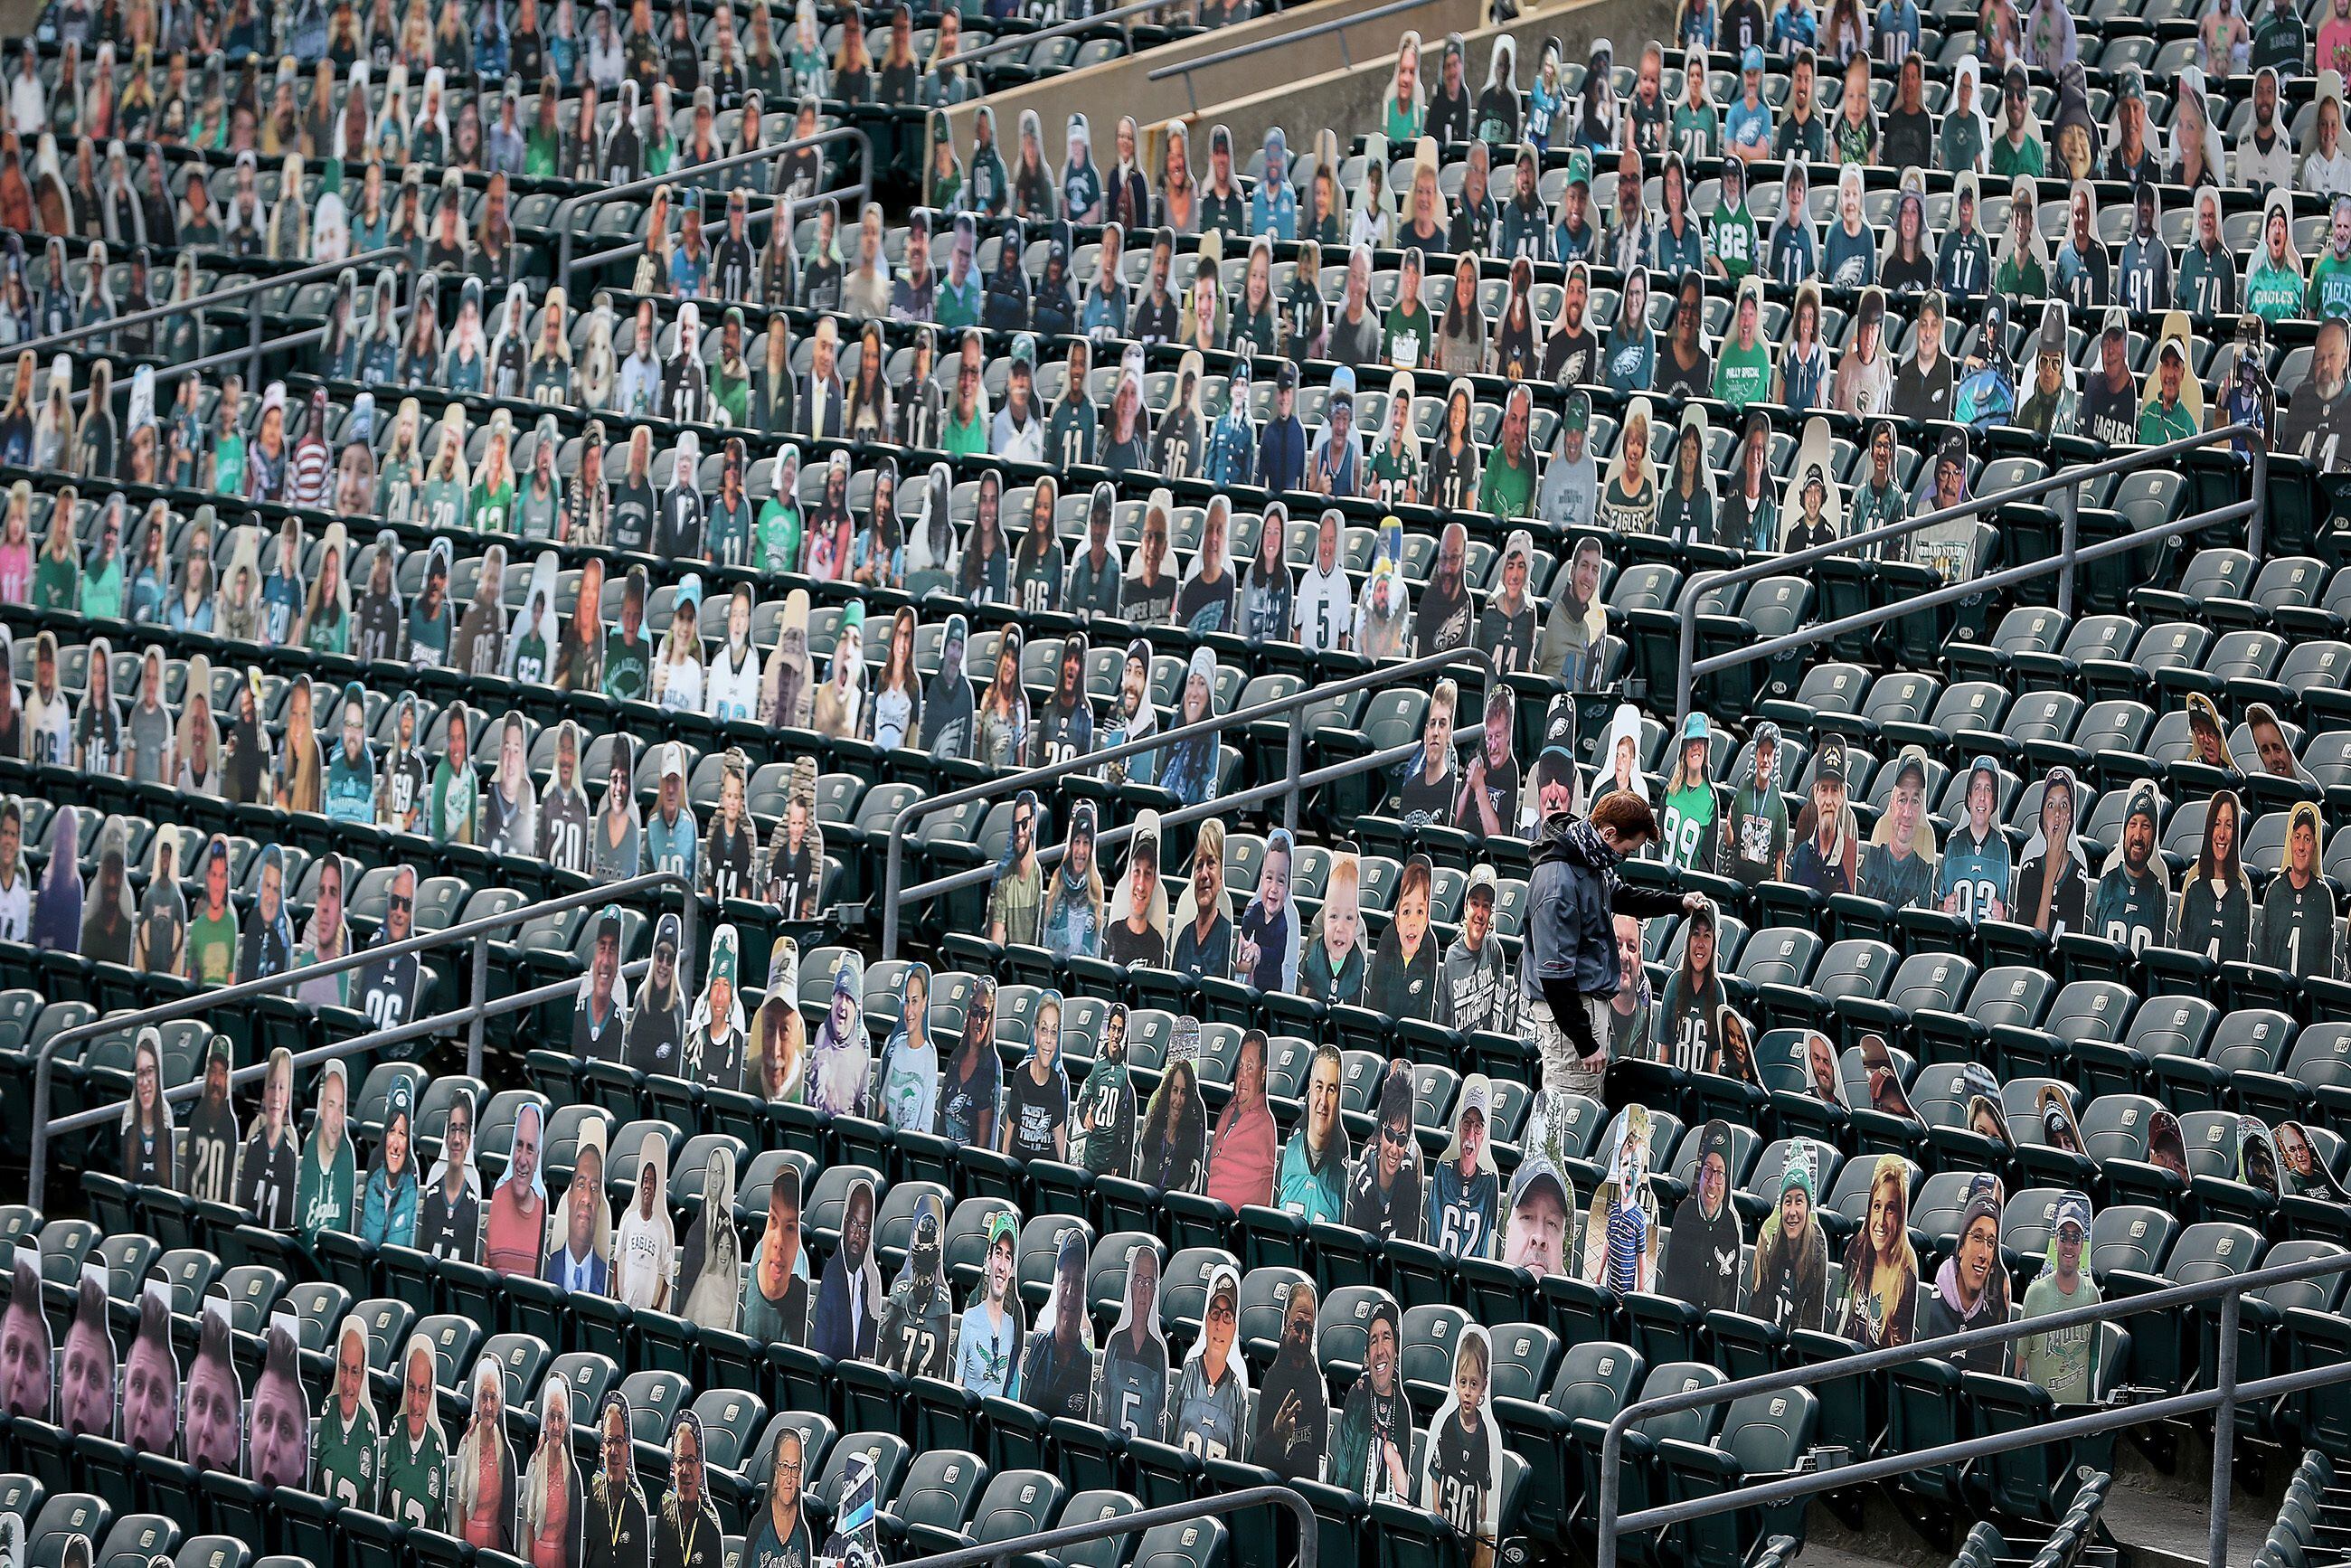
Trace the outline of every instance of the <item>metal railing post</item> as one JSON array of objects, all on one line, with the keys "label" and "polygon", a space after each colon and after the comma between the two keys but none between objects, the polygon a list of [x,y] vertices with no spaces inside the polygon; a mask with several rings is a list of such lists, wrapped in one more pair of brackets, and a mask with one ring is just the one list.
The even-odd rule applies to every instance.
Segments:
[{"label": "metal railing post", "polygon": [[1303,771],[1304,722],[1305,708],[1301,706],[1290,709],[1287,728],[1285,773],[1290,788],[1284,799],[1284,825],[1294,844],[1298,832],[1298,821],[1302,787],[1301,776]]},{"label": "metal railing post", "polygon": [[1596,1568],[1617,1568],[1623,1440],[1629,1427],[1629,1406],[1612,1419],[1604,1437],[1600,1464],[1596,1530]]},{"label": "metal railing post", "polygon": [[263,313],[257,309],[248,310],[249,325],[248,345],[246,359],[246,386],[249,392],[260,386],[260,368],[263,350]]},{"label": "metal railing post", "polygon": [[2216,1378],[2219,1404],[2215,1410],[2207,1562],[2216,1564],[2227,1563],[2238,1382],[2238,1341],[2242,1290],[2232,1289],[2221,1299]]},{"label": "metal railing post", "polygon": [[1698,601],[1722,574],[1705,571],[1696,576],[1685,588],[1677,612],[1677,702],[1672,734],[1678,736],[1694,703],[1697,621]]},{"label": "metal railing post", "polygon": [[2061,522],[2061,566],[2058,587],[2057,608],[2059,614],[2070,620],[2074,611],[2078,539],[2079,486],[2069,486],[2054,492]]},{"label": "metal railing post", "polygon": [[1451,665],[1475,663],[1466,650],[1450,650],[1384,665],[1339,681],[1300,691],[1053,764],[1004,775],[937,796],[913,800],[893,814],[886,842],[881,959],[894,960],[899,930],[904,836],[920,818],[977,801],[999,799],[1133,756],[1166,749],[1185,740],[1224,732],[1262,719],[1283,717],[1317,701],[1422,675]]},{"label": "metal railing post", "polygon": [[489,972],[489,946],[487,936],[474,938],[471,1001],[471,1018],[468,1029],[467,1076],[478,1080],[482,1075],[486,1020],[485,1003],[486,999]]},{"label": "metal railing post", "polygon": [[2254,507],[2248,527],[2248,551],[2258,564],[2262,559],[2269,504],[2268,486],[2270,456],[2267,439],[2257,437],[2249,443],[2252,452],[2252,484]]}]

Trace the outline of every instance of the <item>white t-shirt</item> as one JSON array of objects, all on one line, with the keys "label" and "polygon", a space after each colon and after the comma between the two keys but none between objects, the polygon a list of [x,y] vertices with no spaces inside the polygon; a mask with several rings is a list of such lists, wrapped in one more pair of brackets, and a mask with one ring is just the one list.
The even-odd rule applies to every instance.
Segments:
[{"label": "white t-shirt", "polygon": [[1319,563],[1301,577],[1295,602],[1297,641],[1311,653],[1338,652],[1342,640],[1351,629],[1354,612],[1354,596],[1343,566],[1336,566],[1327,574],[1319,570]]}]

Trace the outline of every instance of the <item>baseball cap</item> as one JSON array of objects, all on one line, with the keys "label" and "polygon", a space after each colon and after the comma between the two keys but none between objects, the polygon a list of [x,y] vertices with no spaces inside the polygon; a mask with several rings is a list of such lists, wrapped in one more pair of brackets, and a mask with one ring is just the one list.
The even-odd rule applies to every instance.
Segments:
[{"label": "baseball cap", "polygon": [[1498,891],[1498,878],[1495,869],[1491,864],[1481,862],[1471,869],[1464,894],[1465,898],[1476,897],[1481,894],[1490,901],[1496,897]]}]

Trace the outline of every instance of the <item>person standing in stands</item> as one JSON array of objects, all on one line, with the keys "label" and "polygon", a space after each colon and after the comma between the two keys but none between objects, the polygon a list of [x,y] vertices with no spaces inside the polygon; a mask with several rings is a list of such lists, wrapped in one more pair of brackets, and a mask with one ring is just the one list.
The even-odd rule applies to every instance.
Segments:
[{"label": "person standing in stands", "polygon": [[1629,789],[1603,796],[1586,818],[1563,809],[1547,816],[1529,883],[1520,978],[1522,1019],[1541,1061],[1540,1115],[1554,1108],[1557,1096],[1573,1092],[1598,1098],[1608,1063],[1606,1010],[1620,982],[1613,917],[1621,915],[1638,920],[1680,912],[1695,915],[1706,906],[1705,897],[1634,888],[1620,881],[1615,867],[1657,837],[1656,818],[1646,801]]}]

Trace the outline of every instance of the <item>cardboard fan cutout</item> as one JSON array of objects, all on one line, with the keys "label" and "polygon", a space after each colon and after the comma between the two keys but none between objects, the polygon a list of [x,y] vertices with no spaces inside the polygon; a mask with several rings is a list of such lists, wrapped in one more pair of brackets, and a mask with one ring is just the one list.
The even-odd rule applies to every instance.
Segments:
[{"label": "cardboard fan cutout", "polygon": [[549,1204],[542,1166],[545,1139],[544,1112],[538,1102],[529,1100],[519,1106],[512,1135],[507,1170],[491,1195],[485,1225],[483,1262],[496,1273],[538,1279],[544,1270],[549,1221]]},{"label": "cardboard fan cutout", "polygon": [[344,1318],[337,1330],[331,1348],[333,1375],[318,1418],[314,1446],[316,1491],[339,1506],[375,1510],[381,1474],[381,1439],[383,1434],[369,1378],[370,1342],[365,1321],[354,1313]]},{"label": "cardboard fan cutout", "polygon": [[1137,1103],[1127,1062],[1128,1009],[1123,1002],[1113,1002],[1102,1021],[1093,1061],[1078,1092],[1072,1113],[1073,1137],[1071,1159],[1094,1176],[1128,1172],[1133,1168]]},{"label": "cardboard fan cutout", "polygon": [[1742,1311],[1784,1330],[1823,1327],[1827,1301],[1828,1250],[1826,1237],[1816,1213],[1817,1155],[1809,1141],[1799,1138],[1792,1144],[1778,1186],[1778,1202],[1762,1224],[1753,1249],[1752,1264],[1743,1294]]},{"label": "cardboard fan cutout", "polygon": [[263,1367],[255,1385],[250,1406],[246,1475],[265,1487],[306,1488],[309,1482],[311,1434],[308,1399],[300,1381],[298,1319],[288,1310],[274,1312],[263,1334]]},{"label": "cardboard fan cutout", "polygon": [[601,1296],[611,1293],[612,1224],[605,1192],[607,1132],[601,1118],[582,1122],[575,1145],[573,1172],[560,1204],[550,1212],[545,1279],[570,1292]]},{"label": "cardboard fan cutout", "polygon": [[787,935],[778,935],[770,949],[767,985],[760,1003],[752,1019],[742,1086],[745,1092],[769,1103],[799,1103],[802,1099],[808,1031],[798,1005],[799,958],[798,942]]},{"label": "cardboard fan cutout", "polygon": [[1250,1441],[1252,1460],[1288,1480],[1322,1479],[1330,1423],[1328,1396],[1319,1358],[1316,1288],[1309,1280],[1291,1281],[1281,1301],[1281,1332],[1279,1346],[1257,1394],[1255,1423]]},{"label": "cardboard fan cutout", "polygon": [[[1915,1338],[1923,1342],[2009,1322],[2009,1280],[2001,1258],[2001,1198],[1991,1192],[1971,1196],[1963,1212],[1955,1251],[1938,1268],[1931,1288],[1920,1292]],[[1950,1356],[1965,1369],[1997,1375],[2006,1371],[2008,1345],[1997,1342]]]},{"label": "cardboard fan cutout", "polygon": [[[653,1523],[653,1560],[654,1568],[722,1568],[726,1550],[720,1523],[706,1481],[705,1431],[699,1413],[688,1407],[678,1414],[668,1438],[671,1484]],[[848,1499],[844,1496],[844,1516],[848,1511]]]},{"label": "cardboard fan cutout", "polygon": [[766,1221],[751,1258],[743,1287],[739,1330],[757,1343],[800,1345],[807,1341],[810,1288],[810,1269],[801,1225],[803,1196],[800,1173],[796,1166],[786,1164],[778,1168],[768,1195]]},{"label": "cardboard fan cutout", "polygon": [[1862,1225],[1848,1243],[1844,1257],[1844,1293],[1838,1304],[1837,1333],[1866,1349],[1885,1349],[1908,1343],[1915,1328],[1920,1265],[1908,1231],[1910,1166],[1900,1155],[1883,1154],[1873,1167],[1868,1207]]},{"label": "cardboard fan cutout", "polygon": [[1167,1047],[1161,1078],[1145,1108],[1136,1135],[1134,1178],[1161,1192],[1196,1192],[1201,1190],[1207,1150],[1207,1118],[1198,1082],[1199,1024],[1196,1019],[1177,1018]]},{"label": "cardboard fan cutout", "polygon": [[1270,836],[1261,860],[1258,884],[1234,931],[1234,977],[1262,991],[1289,993],[1297,990],[1301,946],[1299,913],[1291,896],[1291,879],[1296,852],[1294,841],[1287,829],[1276,829]]},{"label": "cardboard fan cutout", "polygon": [[1050,1291],[1026,1344],[1019,1374],[1020,1401],[1049,1417],[1083,1420],[1089,1412],[1095,1368],[1092,1326],[1087,1305],[1087,1281],[1091,1260],[1091,1240],[1084,1228],[1071,1224],[1058,1238]]},{"label": "cardboard fan cutout", "polygon": [[1144,1437],[1155,1441],[1165,1428],[1171,1363],[1160,1316],[1161,1269],[1156,1249],[1137,1245],[1128,1256],[1121,1314],[1101,1353],[1092,1420],[1098,1426],[1127,1438]]},{"label": "cardboard fan cutout", "polygon": [[1240,1281],[1236,1270],[1219,1263],[1208,1277],[1201,1331],[1183,1363],[1171,1396],[1168,1442],[1200,1458],[1248,1458],[1249,1372],[1237,1343]]},{"label": "cardboard fan cutout", "polygon": [[1980,919],[2010,919],[2011,847],[1997,818],[2004,782],[1997,758],[1981,754],[1971,760],[1963,797],[1965,813],[1943,845],[1935,884],[1937,908],[1970,925]]},{"label": "cardboard fan cutout", "polygon": [[909,1375],[941,1377],[948,1366],[954,1314],[946,1281],[943,1254],[944,1210],[936,1196],[925,1194],[917,1203],[906,1259],[884,1302],[878,1335],[881,1365],[889,1370]]},{"label": "cardboard fan cutout", "polygon": [[776,650],[767,662],[758,717],[764,727],[806,728],[809,725],[813,696],[814,674],[810,651],[810,601],[806,589],[794,589],[785,598]]},{"label": "cardboard fan cutout", "polygon": [[629,1168],[617,1174],[632,1194],[616,1227],[614,1240],[614,1296],[631,1309],[668,1311],[676,1245],[667,1191],[669,1152],[664,1135],[652,1132],[641,1143]]},{"label": "cardboard fan cutout", "polygon": [[575,1000],[570,1054],[580,1061],[619,1062],[623,1057],[628,1021],[627,992],[621,975],[625,925],[618,904],[607,904],[597,915],[588,971],[582,979]]},{"label": "cardboard fan cutout", "polygon": [[[2026,1289],[2020,1315],[2026,1321],[2097,1304],[2103,1296],[2086,1264],[2093,1218],[2089,1197],[2079,1191],[2067,1191],[2057,1199],[2051,1221],[2044,1265]],[[2095,1324],[2022,1337],[2015,1342],[2015,1375],[2045,1388],[2059,1405],[2084,1405],[2097,1397],[2100,1334]]]},{"label": "cardboard fan cutout", "polygon": [[995,1017],[998,990],[994,977],[982,974],[967,997],[961,1035],[941,1071],[936,1133],[956,1146],[995,1147],[1003,1071],[995,1045]]},{"label": "cardboard fan cutout", "polygon": [[1353,1005],[1362,998],[1366,962],[1361,904],[1361,862],[1354,845],[1343,842],[1333,848],[1323,887],[1322,900],[1304,950],[1298,988],[1310,998],[1326,1005]]},{"label": "cardboard fan cutout", "polygon": [[1896,759],[1896,785],[1861,854],[1857,892],[1899,910],[1927,904],[1935,882],[1938,856],[1935,831],[1927,810],[1928,758],[1922,747],[1906,745]]},{"label": "cardboard fan cutout", "polygon": [[1375,1127],[1373,1143],[1357,1163],[1348,1187],[1343,1224],[1381,1239],[1417,1241],[1422,1239],[1425,1186],[1414,1116],[1415,1099],[1411,1064],[1398,1058],[1388,1062],[1374,1105]]},{"label": "cardboard fan cutout", "polygon": [[1501,1434],[1490,1410],[1492,1349],[1489,1334],[1481,1325],[1464,1324],[1458,1333],[1447,1396],[1430,1423],[1421,1479],[1420,1505],[1441,1517],[1470,1544],[1473,1561],[1490,1563],[1499,1538],[1502,1475]]},{"label": "cardboard fan cutout", "polygon": [[2043,778],[2042,798],[2033,830],[2017,871],[2011,903],[2014,918],[2053,937],[2084,929],[2089,908],[2090,876],[2076,828],[2092,803],[2069,768],[2052,768]]},{"label": "cardboard fan cutout", "polygon": [[722,1146],[712,1150],[705,1169],[700,1207],[689,1228],[680,1255],[677,1289],[681,1300],[680,1315],[699,1327],[729,1333],[736,1331],[741,1305],[740,1245],[734,1223],[737,1176],[733,1150]]},{"label": "cardboard fan cutout", "polygon": [[539,1398],[538,1439],[522,1477],[518,1546],[532,1568],[578,1568],[584,1555],[586,1511],[585,1486],[572,1447],[572,1393],[568,1379],[551,1376],[544,1381]]},{"label": "cardboard fan cutout", "polygon": [[134,1087],[132,1098],[125,1104],[120,1130],[119,1174],[133,1185],[172,1186],[176,1122],[162,1081],[161,1030],[151,1025],[141,1029],[134,1042]]},{"label": "cardboard fan cutout", "polygon": [[1581,1238],[1579,1276],[1585,1283],[1623,1295],[1652,1289],[1661,1240],[1656,1199],[1648,1181],[1650,1159],[1650,1118],[1644,1105],[1627,1106],[1618,1128],[1606,1176],[1593,1192]]},{"label": "cardboard fan cutout", "polygon": [[1382,1299],[1372,1307],[1367,1322],[1364,1368],[1343,1401],[1326,1473],[1330,1483],[1353,1490],[1367,1500],[1405,1498],[1414,1494],[1415,1485],[1410,1468],[1414,1445],[1414,1413],[1401,1381],[1401,1312],[1393,1301]]},{"label": "cardboard fan cutout", "polygon": [[2281,1188],[2285,1196],[2309,1197],[2335,1203],[2351,1202],[2351,1197],[2330,1167],[2325,1153],[2314,1143],[2311,1131],[2299,1121],[2286,1121],[2274,1129]]},{"label": "cardboard fan cutout", "polygon": [[651,962],[629,1013],[625,1065],[642,1074],[676,1075],[685,1020],[685,956],[682,951],[682,923],[674,914],[664,913],[656,924]]},{"label": "cardboard fan cutout", "polygon": [[2163,940],[2171,882],[2170,866],[2159,849],[2165,807],[2162,793],[2153,780],[2138,780],[2131,787],[2119,835],[2092,891],[2088,932],[2135,954]]},{"label": "cardboard fan cutout", "polygon": [[1231,1097],[1217,1119],[1210,1144],[1206,1188],[1207,1195],[1233,1209],[1271,1204],[1280,1154],[1278,1134],[1267,1095],[1268,1040],[1263,1030],[1252,1028],[1244,1034],[1236,1060]]},{"label": "cardboard fan cutout", "polygon": [[400,1397],[383,1448],[382,1486],[386,1516],[410,1527],[444,1528],[447,1496],[449,1448],[439,1420],[435,1385],[437,1363],[432,1339],[421,1333],[411,1335],[399,1360]]},{"label": "cardboard fan cutout", "polygon": [[1336,1045],[1327,1042],[1316,1046],[1306,1070],[1303,1092],[1304,1107],[1277,1169],[1274,1206],[1311,1220],[1338,1223],[1343,1216],[1352,1159],[1350,1139],[1340,1110],[1345,1064]]},{"label": "cardboard fan cutout", "polygon": [[1429,1175],[1425,1235],[1429,1243],[1450,1258],[1481,1259],[1489,1255],[1499,1219],[1500,1183],[1494,1165],[1490,1134],[1492,1085],[1485,1075],[1473,1073],[1462,1082],[1457,1097],[1447,1146]]},{"label": "cardboard fan cutout", "polygon": [[1007,1396],[1012,1392],[1026,1336],[1025,1314],[1016,1282],[1016,1249],[1019,1222],[1009,1211],[998,1211],[988,1219],[980,1280],[958,1321],[955,1361],[955,1379],[967,1393],[985,1396]]},{"label": "cardboard fan cutout", "polygon": [[183,1419],[183,1452],[187,1460],[200,1469],[242,1473],[244,1396],[231,1349],[231,1307],[226,1292],[217,1287],[206,1295],[200,1309],[197,1351],[186,1382]]},{"label": "cardboard fan cutout", "polygon": [[900,1016],[883,1051],[879,1084],[879,1117],[893,1131],[930,1132],[935,1123],[940,1068],[938,1052],[933,1040],[928,1010],[933,977],[929,966],[917,960],[908,965],[899,979]]},{"label": "cardboard fan cutout", "polygon": [[0,1313],[0,1412],[47,1422],[52,1412],[55,1356],[47,1321],[42,1309],[41,1262],[37,1244],[29,1239],[16,1245],[12,1264],[10,1294],[5,1313]]},{"label": "cardboard fan cutout", "polygon": [[873,1244],[876,1202],[872,1181],[862,1176],[852,1182],[843,1203],[840,1241],[825,1264],[815,1297],[810,1325],[810,1349],[831,1359],[873,1360],[883,1294]]},{"label": "cardboard fan cutout", "polygon": [[862,1017],[864,970],[862,957],[852,952],[844,955],[834,972],[829,1009],[817,1028],[809,1051],[806,1101],[824,1115],[862,1116],[867,1114],[866,1092],[871,1071],[870,1037]]},{"label": "cardboard fan cutout", "polygon": [[1691,1303],[1704,1311],[1737,1308],[1743,1241],[1740,1218],[1731,1197],[1731,1134],[1728,1124],[1719,1120],[1707,1123],[1698,1133],[1699,1155],[1687,1194],[1677,1207],[1664,1249],[1656,1289],[1659,1294]]},{"label": "cardboard fan cutout", "polygon": [[1726,1005],[1717,1013],[1713,1047],[1703,1061],[1702,1071],[1710,1075],[1726,1078],[1757,1089],[1762,1088],[1754,1054],[1755,1030],[1745,1017]]},{"label": "cardboard fan cutout", "polygon": [[710,1087],[732,1088],[740,1082],[747,1044],[743,1011],[737,988],[737,969],[740,943],[734,925],[721,925],[713,934],[705,988],[688,1020],[683,1050],[682,1073],[689,1082]]},{"label": "cardboard fan cutout", "polygon": [[261,1227],[280,1231],[292,1228],[301,1148],[293,1102],[294,1074],[291,1052],[282,1046],[272,1052],[264,1079],[260,1109],[248,1125],[238,1160],[233,1204]]},{"label": "cardboard fan cutout", "polygon": [[1028,1054],[1008,1077],[998,1141],[999,1151],[1022,1161],[1042,1158],[1061,1161],[1066,1159],[1070,1127],[1071,1089],[1061,1053],[1062,998],[1057,990],[1048,989],[1040,995],[1031,1012],[1031,1037]]},{"label": "cardboard fan cutout", "polygon": [[119,1438],[133,1454],[151,1453],[168,1458],[177,1458],[182,1389],[176,1352],[172,1336],[170,1285],[160,1273],[147,1281],[141,1291],[134,1338],[123,1359]]},{"label": "cardboard fan cutout", "polygon": [[425,1179],[419,1204],[415,1233],[417,1247],[437,1258],[454,1258],[469,1263],[479,1260],[483,1211],[482,1186],[475,1163],[473,1137],[475,1109],[471,1089],[460,1089],[450,1100],[443,1129],[441,1156]]},{"label": "cardboard fan cutout", "polygon": [[1884,1037],[1873,1033],[1864,1036],[1859,1046],[1861,1060],[1870,1093],[1870,1108],[1879,1113],[1914,1122],[1920,1120],[1909,1102],[1897,1068]]}]

